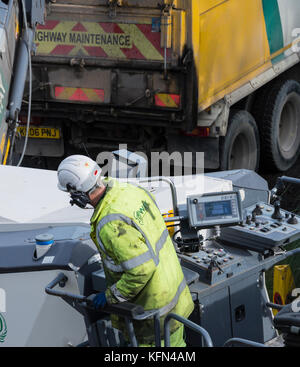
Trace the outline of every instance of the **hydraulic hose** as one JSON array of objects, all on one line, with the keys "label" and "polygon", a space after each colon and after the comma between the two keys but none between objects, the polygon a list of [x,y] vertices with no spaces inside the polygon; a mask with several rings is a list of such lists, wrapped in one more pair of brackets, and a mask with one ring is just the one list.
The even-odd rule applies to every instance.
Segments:
[{"label": "hydraulic hose", "polygon": [[27,22],[26,9],[25,5],[24,0],[21,0],[24,20],[26,33],[26,43],[28,54],[28,58],[29,80],[29,97],[28,112],[27,119],[26,132],[24,145],[22,153],[19,161],[17,165],[18,168],[22,163],[24,158],[28,143],[29,130],[30,126],[31,115],[32,95],[32,72],[31,55],[30,36],[28,27]]}]

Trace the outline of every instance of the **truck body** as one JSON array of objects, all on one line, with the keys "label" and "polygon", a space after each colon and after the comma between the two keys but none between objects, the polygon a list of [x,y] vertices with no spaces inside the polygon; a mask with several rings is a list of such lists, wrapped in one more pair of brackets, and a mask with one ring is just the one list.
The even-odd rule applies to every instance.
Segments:
[{"label": "truck body", "polygon": [[[0,165],[12,164],[14,159],[14,144],[22,103],[25,85],[30,63],[30,55],[32,50],[36,25],[43,23],[45,5],[43,0],[1,0],[0,3]],[[23,154],[27,147],[23,145]],[[21,155],[19,164],[25,155]],[[28,132],[29,123],[25,131]],[[30,116],[27,121],[30,122]]]},{"label": "truck body", "polygon": [[[88,152],[91,156],[106,149],[114,150],[121,144],[127,144],[129,150],[181,152],[205,152],[205,168],[211,169],[258,168],[260,153],[265,148],[276,169],[283,170],[291,166],[299,154],[300,138],[300,119],[292,119],[297,114],[299,102],[298,95],[290,96],[288,105],[278,106],[283,116],[279,123],[274,122],[272,129],[277,133],[272,144],[267,145],[268,135],[264,128],[266,119],[263,107],[259,110],[255,107],[263,100],[267,106],[268,93],[280,79],[283,84],[292,78],[297,83],[299,79],[300,3],[296,0],[129,0],[125,1],[107,0],[59,0],[48,3],[46,23],[38,27],[35,38],[36,50],[33,60],[33,88],[32,123],[26,155],[33,156],[62,157],[73,152]],[[285,166],[276,161],[275,153],[285,160]],[[236,125],[245,127],[237,134]],[[26,132],[21,125],[19,130],[22,135]]]}]

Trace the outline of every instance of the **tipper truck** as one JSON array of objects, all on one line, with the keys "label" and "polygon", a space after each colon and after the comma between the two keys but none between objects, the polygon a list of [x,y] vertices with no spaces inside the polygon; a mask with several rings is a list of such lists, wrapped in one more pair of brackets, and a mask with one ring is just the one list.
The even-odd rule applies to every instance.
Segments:
[{"label": "tipper truck", "polygon": [[[283,172],[293,166],[299,156],[300,138],[300,71],[299,67],[300,17],[300,2],[296,0],[51,0],[47,5],[46,24],[38,26],[35,38],[36,47],[33,63],[32,118],[26,155],[44,157],[47,162],[75,152],[83,152],[93,156],[104,150],[114,150],[121,144],[127,144],[129,150],[151,152],[170,152],[170,158],[174,152],[204,152],[206,169],[229,169],[243,168],[257,170],[259,166]],[[27,135],[21,117],[20,134],[23,138]],[[15,147],[20,153],[23,143],[22,138]]]}]

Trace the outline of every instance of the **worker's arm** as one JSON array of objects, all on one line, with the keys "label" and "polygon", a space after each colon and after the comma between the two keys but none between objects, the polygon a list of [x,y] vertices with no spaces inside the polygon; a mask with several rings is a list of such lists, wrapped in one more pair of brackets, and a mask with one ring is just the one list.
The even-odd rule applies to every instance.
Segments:
[{"label": "worker's arm", "polygon": [[[116,265],[121,265],[123,268],[123,273],[120,280],[106,290],[106,297],[109,303],[115,303],[131,301],[140,293],[152,276],[156,268],[154,261],[151,258],[145,261],[143,259],[143,255],[147,253],[149,254],[148,247],[141,233],[133,227],[121,221],[115,221],[107,224],[101,231],[100,236],[109,256],[114,260]],[[129,264],[130,269],[127,268]]]}]

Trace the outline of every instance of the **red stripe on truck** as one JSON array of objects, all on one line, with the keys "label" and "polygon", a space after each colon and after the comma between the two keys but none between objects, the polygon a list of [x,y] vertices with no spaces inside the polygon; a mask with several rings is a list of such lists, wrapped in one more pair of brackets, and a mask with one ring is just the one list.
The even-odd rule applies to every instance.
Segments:
[{"label": "red stripe on truck", "polygon": [[60,94],[64,91],[65,88],[63,87],[55,87],[55,97],[58,98]]},{"label": "red stripe on truck", "polygon": [[108,57],[108,56],[105,52],[101,47],[85,46],[84,47],[84,48],[88,53],[90,56],[95,57]]},{"label": "red stripe on truck", "polygon": [[[152,26],[147,24],[136,24],[136,25],[144,35],[152,44],[163,57],[164,57],[164,50],[161,46],[161,33],[159,32],[152,32]],[[171,50],[169,49],[167,49],[167,58],[170,58],[171,56]]]},{"label": "red stripe on truck", "polygon": [[163,50],[161,47],[160,41],[161,39],[161,33],[157,32],[152,32],[152,27],[151,25],[143,24],[136,24],[136,25],[139,29],[146,37],[159,52],[163,55]]},{"label": "red stripe on truck", "polygon": [[37,28],[39,30],[53,30],[60,22],[61,21],[51,20],[46,20],[44,25],[40,25],[40,23]]},{"label": "red stripe on truck", "polygon": [[103,89],[94,89],[95,93],[99,96],[100,100],[104,102],[105,97],[105,93]]},{"label": "red stripe on truck", "polygon": [[131,49],[127,49],[123,48],[121,49],[125,56],[129,59],[134,59],[145,60],[146,58],[144,56],[137,47],[133,44]]},{"label": "red stripe on truck", "polygon": [[72,31],[87,32],[87,30],[81,23],[77,23],[72,29]]},{"label": "red stripe on truck", "polygon": [[57,45],[51,52],[50,54],[53,55],[67,55],[73,50],[75,46],[63,45]]},{"label": "red stripe on truck", "polygon": [[118,24],[114,23],[101,22],[100,25],[106,33],[111,33],[122,34],[124,33],[122,29],[120,28]]},{"label": "red stripe on truck", "polygon": [[69,99],[70,100],[77,101],[88,102],[89,100],[89,99],[83,91],[82,89],[78,88],[75,92]]}]

